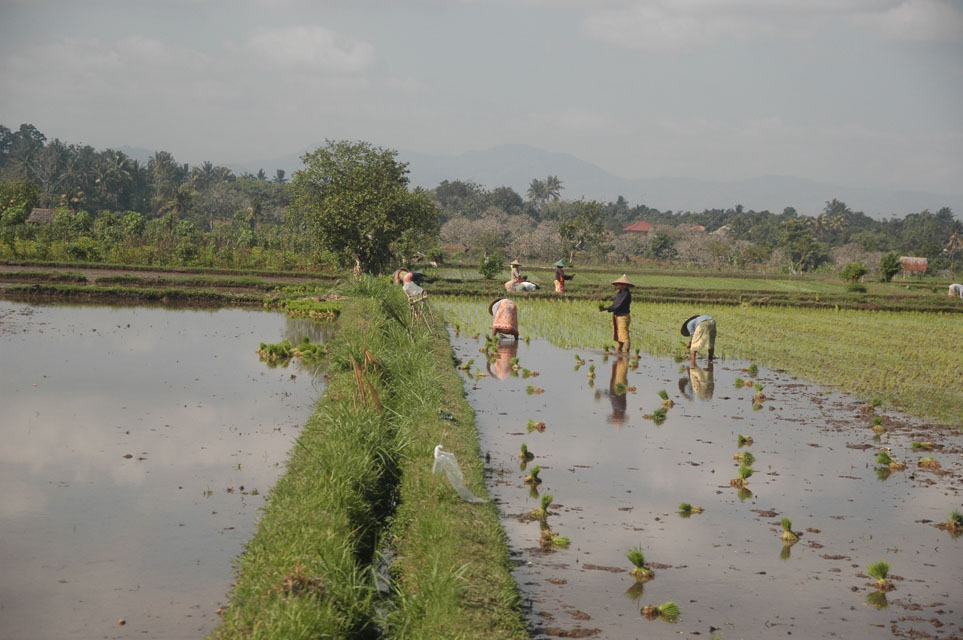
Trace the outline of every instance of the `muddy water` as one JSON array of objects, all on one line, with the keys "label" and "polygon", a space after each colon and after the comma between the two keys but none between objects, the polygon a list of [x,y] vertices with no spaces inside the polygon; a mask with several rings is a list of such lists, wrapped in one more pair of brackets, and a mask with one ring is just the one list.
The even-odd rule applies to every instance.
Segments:
[{"label": "muddy water", "polygon": [[[955,538],[934,526],[960,507],[963,440],[959,430],[927,427],[881,409],[888,431],[875,441],[871,418],[860,413],[858,401],[764,369],[755,377],[739,369],[745,362],[725,362],[690,372],[670,359],[643,358],[635,371],[595,350],[562,350],[536,340],[513,349],[505,341],[487,377],[465,379],[470,401],[477,411],[482,453],[489,453],[489,492],[499,506],[518,565],[514,572],[529,605],[532,637],[663,638],[776,638],[963,637],[963,537]],[[541,466],[539,493],[554,495],[548,522],[554,533],[571,538],[570,548],[545,551],[539,544],[540,524],[525,516],[540,503],[523,480],[533,465]],[[635,589],[626,552],[636,545],[642,549],[655,578]],[[865,567],[879,560],[888,561],[895,588],[881,600]],[[734,454],[747,449],[757,458],[745,493],[729,486],[738,473]],[[671,599],[682,609],[678,621],[648,620],[639,612],[644,605],[659,605]],[[906,472],[878,473],[874,458],[880,447],[891,447],[893,458],[907,462]],[[484,363],[480,341],[455,337],[453,343],[458,357]],[[762,409],[753,410],[753,390],[733,386],[737,376],[764,383]],[[661,427],[643,416],[662,406],[661,389],[675,402]],[[800,541],[787,548],[780,539],[782,517],[789,517]],[[508,359],[516,354],[522,367],[539,371],[538,378],[511,377]],[[928,454],[943,464],[940,472],[917,469],[917,461]],[[911,443],[929,439],[942,448],[929,453],[914,452]],[[536,456],[523,472],[518,458],[522,442]],[[683,501],[706,509],[684,518],[676,510]],[[545,431],[527,431],[527,420],[545,421]],[[753,445],[739,449],[738,435],[753,436]],[[621,378],[630,390],[621,397],[613,391]],[[527,394],[529,384],[545,389],[541,394]],[[587,363],[575,371],[577,352]],[[591,364],[596,366],[594,382],[587,375]]]},{"label": "muddy water", "polygon": [[31,306],[0,301],[0,596],[0,638],[201,638],[217,624],[217,608],[224,604],[233,578],[232,561],[251,534],[268,490],[282,471],[287,453],[321,390],[309,372],[296,367],[267,369],[255,352],[259,342],[306,336],[319,340],[319,330],[307,323],[295,324],[280,315],[239,310],[203,311],[72,306]]}]

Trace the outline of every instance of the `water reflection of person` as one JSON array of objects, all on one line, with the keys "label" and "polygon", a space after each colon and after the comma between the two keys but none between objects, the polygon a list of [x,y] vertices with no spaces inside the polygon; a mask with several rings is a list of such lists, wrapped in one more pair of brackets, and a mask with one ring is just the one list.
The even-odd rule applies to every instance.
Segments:
[{"label": "water reflection of person", "polygon": [[628,357],[618,357],[613,361],[608,392],[609,397],[612,407],[612,412],[607,421],[613,424],[620,425],[625,421],[625,417],[627,406],[627,395],[626,391],[627,383]]},{"label": "water reflection of person", "polygon": [[714,393],[714,375],[713,371],[714,363],[710,361],[705,368],[701,368],[695,365],[685,367],[687,375],[679,380],[679,390],[687,399],[691,400],[695,397],[705,400],[711,399]]},{"label": "water reflection of person", "polygon": [[511,359],[516,357],[518,349],[518,341],[513,341],[509,342],[500,340],[496,350],[498,354],[493,366],[492,362],[487,362],[487,369],[489,374],[495,378],[502,380],[511,377],[513,372],[512,368]]}]

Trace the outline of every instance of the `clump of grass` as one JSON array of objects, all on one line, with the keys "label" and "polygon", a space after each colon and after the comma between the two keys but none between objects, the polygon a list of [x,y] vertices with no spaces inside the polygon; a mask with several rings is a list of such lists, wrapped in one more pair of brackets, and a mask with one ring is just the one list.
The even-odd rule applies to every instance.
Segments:
[{"label": "clump of grass", "polygon": [[530,451],[525,443],[523,442],[520,449],[520,458],[525,461],[529,461],[534,459],[534,455]]},{"label": "clump of grass", "polygon": [[530,370],[526,368],[522,368],[521,370],[521,374],[523,378],[527,379],[531,375],[531,371]]},{"label": "clump of grass", "polygon": [[754,455],[749,451],[744,451],[746,452],[741,452],[734,455],[733,459],[743,464],[750,466],[754,463],[755,459]]},{"label": "clump of grass", "polygon": [[530,384],[526,388],[526,392],[528,395],[539,394],[544,393],[544,389]]},{"label": "clump of grass", "polygon": [[519,362],[519,358],[517,357],[512,357],[509,362],[513,371],[518,371],[520,368]]},{"label": "clump of grass", "polygon": [[750,436],[746,436],[739,433],[737,440],[739,447],[747,446],[751,446],[753,443],[753,438]]},{"label": "clump of grass", "polygon": [[652,420],[656,425],[661,425],[665,420],[667,416],[667,411],[665,407],[659,407],[650,414],[646,414],[642,417]]},{"label": "clump of grass", "polygon": [[616,382],[614,388],[615,394],[620,396],[625,394],[627,389],[626,385],[621,382]]},{"label": "clump of grass", "polygon": [[792,531],[792,521],[787,517],[783,517],[781,520],[781,525],[783,530],[780,536],[784,542],[791,543],[798,541],[798,535]]},{"label": "clump of grass", "polygon": [[737,377],[734,382],[735,387],[740,388],[744,387],[745,386],[745,382],[741,377]]},{"label": "clump of grass", "polygon": [[888,580],[889,564],[884,561],[879,561],[868,566],[867,571],[868,575],[877,580],[876,584],[879,591],[884,592],[892,590],[894,588],[892,582]]},{"label": "clump of grass", "polygon": [[923,458],[918,461],[918,465],[920,468],[932,470],[937,470],[941,468],[941,465],[938,461],[931,457],[928,456]]},{"label": "clump of grass", "polygon": [[590,380],[595,378],[595,365],[591,364],[588,371],[587,376]]},{"label": "clump of grass", "polygon": [[934,443],[930,441],[924,441],[922,442],[913,442],[911,447],[915,450],[926,450],[928,451],[933,449]]},{"label": "clump of grass", "polygon": [[754,363],[751,363],[747,369],[747,370],[750,376],[754,377],[758,376],[758,365]]},{"label": "clump of grass", "polygon": [[645,582],[654,578],[654,572],[646,566],[646,562],[644,553],[640,547],[634,547],[627,552],[627,557],[634,567],[630,572],[637,582]]},{"label": "clump of grass", "polygon": [[540,543],[543,548],[559,547],[564,549],[570,547],[570,538],[566,536],[561,536],[547,528],[541,531],[540,539]]},{"label": "clump of grass", "polygon": [[540,507],[530,512],[530,515],[543,523],[545,523],[549,514],[548,508],[553,500],[552,494],[546,494],[540,498]]},{"label": "clump of grass", "polygon": [[577,363],[577,366],[581,366],[587,363],[585,360],[581,358],[579,354],[574,354],[575,359]]},{"label": "clump of grass", "polygon": [[535,485],[539,484],[543,481],[539,476],[540,470],[541,470],[540,466],[536,466],[531,469],[530,474],[523,479],[526,484]]},{"label": "clump of grass", "polygon": [[890,456],[888,451],[882,448],[879,452],[876,458],[876,463],[879,465],[885,466],[892,471],[900,471],[905,470],[906,464],[900,461],[895,460]]},{"label": "clump of grass", "polygon": [[756,392],[753,398],[754,404],[761,404],[762,401],[766,399],[766,395],[763,393],[764,385],[757,382],[753,384]]},{"label": "clump of grass", "polygon": [[462,363],[458,368],[461,370],[468,372],[474,363],[474,359],[471,359],[466,362]]},{"label": "clump of grass", "polygon": [[543,421],[536,422],[529,418],[526,428],[528,433],[535,431],[542,433],[546,430],[546,423]]},{"label": "clump of grass", "polygon": [[948,531],[954,538],[963,534],[963,514],[958,510],[953,510],[950,515],[947,521],[938,525],[938,528]]},{"label": "clump of grass", "polygon": [[659,396],[663,401],[663,407],[667,409],[674,407],[674,403],[669,397],[667,391],[663,389],[657,392]]},{"label": "clump of grass", "polygon": [[730,480],[730,485],[736,488],[743,488],[745,485],[748,479],[754,472],[752,468],[742,463],[737,472],[737,477]]},{"label": "clump of grass", "polygon": [[882,405],[883,401],[882,397],[878,396],[875,396],[870,403],[870,404],[873,408],[877,408]]},{"label": "clump of grass", "polygon": [[642,613],[646,618],[651,619],[661,618],[668,621],[675,621],[680,614],[680,610],[677,604],[673,601],[669,601],[660,606],[650,605],[644,607]]},{"label": "clump of grass", "polygon": [[878,415],[873,417],[872,421],[874,425],[881,425],[883,421],[883,420],[882,416],[878,416]]},{"label": "clump of grass", "polygon": [[693,514],[698,514],[703,512],[705,510],[703,508],[698,506],[694,506],[687,502],[683,502],[678,506],[679,513],[685,517],[687,517]]}]

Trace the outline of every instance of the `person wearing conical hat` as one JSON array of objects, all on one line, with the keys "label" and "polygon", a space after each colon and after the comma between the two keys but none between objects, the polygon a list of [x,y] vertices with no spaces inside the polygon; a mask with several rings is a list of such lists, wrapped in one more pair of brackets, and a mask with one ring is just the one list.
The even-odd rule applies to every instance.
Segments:
[{"label": "person wearing conical hat", "polygon": [[518,282],[523,280],[523,277],[520,273],[519,267],[523,265],[516,259],[510,263],[511,269],[511,280],[514,282]]},{"label": "person wearing conical hat", "polygon": [[709,315],[695,315],[686,319],[681,326],[681,334],[686,337],[691,337],[687,347],[691,351],[690,366],[695,366],[697,352],[701,350],[707,350],[709,363],[714,359],[714,349],[717,330],[715,320]]},{"label": "person wearing conical hat", "polygon": [[612,313],[613,333],[613,338],[618,344],[617,351],[622,353],[623,349],[627,355],[630,350],[630,336],[629,329],[631,322],[630,306],[631,302],[631,288],[635,286],[625,274],[611,283],[618,289],[614,302],[609,306],[600,305],[599,312],[607,311]]},{"label": "person wearing conical hat", "polygon": [[488,310],[493,317],[492,332],[492,338],[496,337],[500,334],[505,335],[511,335],[517,342],[518,338],[518,329],[517,308],[515,303],[511,300],[501,296],[494,299],[490,304]]},{"label": "person wearing conical hat", "polygon": [[573,275],[564,274],[564,268],[568,266],[564,259],[560,259],[555,264],[555,275],[554,279],[555,289],[557,293],[564,293],[564,289],[565,281],[573,278]]}]

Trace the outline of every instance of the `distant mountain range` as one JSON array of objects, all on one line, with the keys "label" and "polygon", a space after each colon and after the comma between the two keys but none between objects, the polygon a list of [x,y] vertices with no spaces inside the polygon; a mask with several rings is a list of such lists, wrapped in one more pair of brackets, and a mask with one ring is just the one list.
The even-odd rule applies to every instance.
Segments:
[{"label": "distant mountain range", "polygon": [[[615,200],[621,195],[632,205],[642,204],[662,210],[693,211],[716,208],[726,209],[741,204],[747,210],[767,210],[777,213],[790,206],[805,215],[815,215],[822,211],[826,202],[834,198],[844,202],[853,210],[875,218],[901,217],[927,209],[933,212],[949,206],[959,218],[963,213],[963,194],[938,194],[920,191],[855,187],[821,182],[790,176],[767,175],[749,179],[725,182],[673,177],[628,179],[616,176],[593,164],[566,153],[550,152],[526,145],[512,144],[454,155],[438,155],[399,151],[399,159],[409,163],[411,185],[431,189],[446,179],[471,181],[488,188],[508,186],[524,197],[533,178],[544,179],[550,175],[558,176],[562,184],[562,197],[567,200],[587,199],[606,202]],[[299,152],[267,160],[227,166],[235,171],[256,173],[261,168],[272,178],[277,169],[284,169],[289,177],[302,166]],[[152,154],[141,149],[121,149],[132,157],[144,162]]]}]

